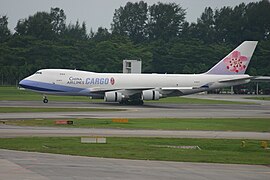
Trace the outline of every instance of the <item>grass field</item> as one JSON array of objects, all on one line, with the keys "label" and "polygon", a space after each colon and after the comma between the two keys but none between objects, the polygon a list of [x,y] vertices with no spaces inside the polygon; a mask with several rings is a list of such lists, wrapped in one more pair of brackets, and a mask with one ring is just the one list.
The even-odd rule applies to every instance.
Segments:
[{"label": "grass field", "polygon": [[[225,163],[248,164],[270,164],[270,150],[260,148],[261,141],[251,140],[246,140],[246,146],[242,148],[241,144],[242,140],[228,140],[206,139],[185,139],[163,138],[107,138],[107,144],[80,144],[80,138],[66,138],[44,137],[35,137],[33,138],[14,138],[0,139],[0,148],[18,150],[51,153],[85,156],[111,158],[138,159],[152,160],[175,161],[201,162],[214,163]],[[199,146],[202,150],[194,149],[183,149],[168,147],[169,146]]]},{"label": "grass field", "polygon": [[[20,90],[15,87],[10,87],[0,86],[0,101],[2,100],[31,101],[42,101],[42,96],[41,94],[28,91],[24,90]],[[167,98],[161,99],[158,101],[149,101],[149,102],[170,103],[191,104],[249,104],[251,103],[235,102],[231,101],[215,100],[200,99],[183,97],[171,97]],[[68,101],[89,102],[103,102],[103,100],[99,99],[90,99],[89,97],[77,96],[60,96],[50,95],[46,97],[48,97],[49,101]]]},{"label": "grass field", "polygon": [[[163,119],[165,118],[156,118],[154,119],[129,119],[128,123],[118,123],[112,122],[112,119],[68,119],[73,121],[75,125],[62,125],[59,127],[94,128],[111,128],[134,129],[150,129],[173,130],[204,130],[227,131],[245,131],[266,132],[270,132],[270,118],[181,118],[177,119],[171,118]],[[54,123],[55,119],[43,119],[41,120],[9,120],[5,123],[11,125],[26,126],[59,126]]]},{"label": "grass field", "polygon": [[88,112],[105,111],[124,111],[120,109],[115,109],[97,108],[48,108],[30,107],[0,107],[0,113],[12,113],[17,112],[15,113],[26,112]]}]

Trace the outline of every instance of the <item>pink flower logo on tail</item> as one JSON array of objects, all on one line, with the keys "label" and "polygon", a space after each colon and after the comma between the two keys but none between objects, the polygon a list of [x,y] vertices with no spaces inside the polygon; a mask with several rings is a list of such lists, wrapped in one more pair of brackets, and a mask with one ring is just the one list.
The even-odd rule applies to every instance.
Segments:
[{"label": "pink flower logo on tail", "polygon": [[232,52],[229,56],[224,59],[224,63],[225,63],[228,70],[232,72],[236,72],[237,73],[246,69],[248,61],[247,62],[248,58],[245,56],[241,56],[241,53],[239,51],[236,51]]}]

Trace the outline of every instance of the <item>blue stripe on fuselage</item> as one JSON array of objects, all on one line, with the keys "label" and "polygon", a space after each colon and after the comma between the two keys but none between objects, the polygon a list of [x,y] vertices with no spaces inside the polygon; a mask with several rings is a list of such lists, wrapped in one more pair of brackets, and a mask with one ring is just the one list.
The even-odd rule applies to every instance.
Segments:
[{"label": "blue stripe on fuselage", "polygon": [[43,92],[75,92],[79,92],[85,89],[81,88],[67,86],[55,84],[46,83],[42,82],[27,80],[23,80],[21,81],[20,81],[19,85],[24,88],[31,90]]}]

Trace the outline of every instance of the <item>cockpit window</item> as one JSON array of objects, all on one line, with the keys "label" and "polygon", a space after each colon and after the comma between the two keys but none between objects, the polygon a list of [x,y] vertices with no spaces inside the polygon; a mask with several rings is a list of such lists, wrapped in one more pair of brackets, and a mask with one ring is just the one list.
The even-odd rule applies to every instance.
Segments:
[{"label": "cockpit window", "polygon": [[38,71],[34,74],[42,74],[42,72]]}]

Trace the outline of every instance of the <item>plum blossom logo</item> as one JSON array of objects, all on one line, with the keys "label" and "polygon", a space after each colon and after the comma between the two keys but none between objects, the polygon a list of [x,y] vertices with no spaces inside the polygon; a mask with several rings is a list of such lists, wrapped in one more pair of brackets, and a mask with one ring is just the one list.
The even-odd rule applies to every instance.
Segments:
[{"label": "plum blossom logo", "polygon": [[236,51],[232,52],[229,56],[224,59],[224,63],[228,66],[226,66],[229,71],[238,73],[239,72],[245,70],[247,66],[248,60],[249,59],[245,56],[241,56],[241,53],[239,51]]},{"label": "plum blossom logo", "polygon": [[114,85],[115,84],[115,80],[112,76],[110,80],[111,85]]}]

